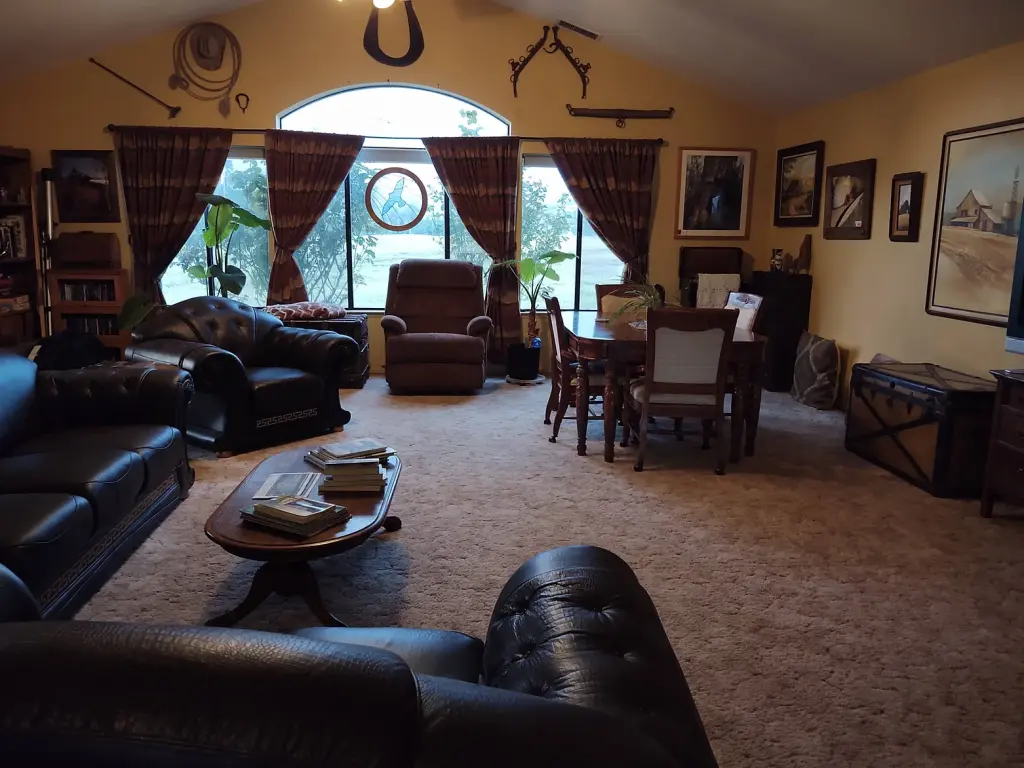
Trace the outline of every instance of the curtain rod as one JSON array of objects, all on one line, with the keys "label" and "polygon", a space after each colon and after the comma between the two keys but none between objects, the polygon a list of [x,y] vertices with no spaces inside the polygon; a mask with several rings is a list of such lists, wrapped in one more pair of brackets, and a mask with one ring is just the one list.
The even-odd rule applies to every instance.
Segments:
[{"label": "curtain rod", "polygon": [[[513,136],[512,138],[520,138],[520,140],[530,142],[545,142],[551,140],[563,140],[581,138],[591,138],[589,137],[537,137],[527,136],[517,137]],[[268,129],[228,129],[233,133],[238,134],[248,135],[265,134]],[[656,139],[638,139],[642,141],[649,141],[665,146],[669,143],[660,137]],[[110,124],[105,127],[108,132],[114,132],[125,126]],[[394,140],[394,137],[383,137],[365,136],[362,138],[377,140]]]}]

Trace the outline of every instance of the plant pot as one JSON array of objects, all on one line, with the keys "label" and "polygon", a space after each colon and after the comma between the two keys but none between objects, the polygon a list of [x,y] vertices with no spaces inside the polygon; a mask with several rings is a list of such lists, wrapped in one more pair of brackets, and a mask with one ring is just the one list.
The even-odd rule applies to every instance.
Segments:
[{"label": "plant pot", "polygon": [[506,371],[509,378],[522,381],[531,381],[537,378],[539,371],[541,349],[527,347],[523,342],[507,346],[507,367]]}]

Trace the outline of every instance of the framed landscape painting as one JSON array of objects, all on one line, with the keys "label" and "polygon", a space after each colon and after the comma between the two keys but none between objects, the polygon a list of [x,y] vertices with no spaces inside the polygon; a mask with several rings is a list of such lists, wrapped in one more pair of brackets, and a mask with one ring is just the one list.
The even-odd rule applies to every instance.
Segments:
[{"label": "framed landscape painting", "polygon": [[1024,118],[950,132],[943,137],[936,216],[933,235],[926,310],[930,314],[997,326],[1007,325],[1021,217],[1021,170],[1024,166]]},{"label": "framed landscape painting", "polygon": [[116,183],[117,177],[112,150],[86,150],[78,151],[52,150],[51,156],[55,179],[56,199],[60,223],[103,223],[120,221],[120,210]]},{"label": "framed landscape painting", "polygon": [[916,172],[896,174],[892,180],[890,208],[889,237],[892,242],[918,242],[919,236],[924,178],[924,173]]},{"label": "framed landscape painting", "polygon": [[746,239],[749,235],[753,172],[756,152],[752,149],[684,148],[680,150],[679,188],[677,211],[676,238],[727,238]]},{"label": "framed landscape painting", "polygon": [[825,144],[823,140],[778,150],[776,174],[774,224],[778,227],[816,227],[820,220],[821,192]]},{"label": "framed landscape painting", "polygon": [[824,239],[845,240],[870,240],[871,232],[876,160],[870,159],[832,166],[827,169],[824,190],[826,208],[823,235]]}]

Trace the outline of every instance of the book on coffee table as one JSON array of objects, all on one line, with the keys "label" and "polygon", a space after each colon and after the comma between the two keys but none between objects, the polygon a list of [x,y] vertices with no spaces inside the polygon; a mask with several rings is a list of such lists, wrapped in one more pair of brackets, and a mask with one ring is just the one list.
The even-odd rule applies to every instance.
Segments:
[{"label": "book on coffee table", "polygon": [[257,500],[265,500],[283,496],[305,497],[311,495],[315,490],[322,477],[321,473],[281,473],[269,475],[252,499]]},{"label": "book on coffee table", "polygon": [[396,452],[382,442],[372,438],[363,438],[340,443],[336,443],[320,446],[312,450],[311,454],[323,460],[347,460],[365,458],[376,458],[383,461]]},{"label": "book on coffee table", "polygon": [[275,530],[302,536],[312,536],[347,520],[350,516],[347,509],[343,506],[294,496],[282,496],[274,499],[245,508],[240,511],[243,519],[251,523]]}]

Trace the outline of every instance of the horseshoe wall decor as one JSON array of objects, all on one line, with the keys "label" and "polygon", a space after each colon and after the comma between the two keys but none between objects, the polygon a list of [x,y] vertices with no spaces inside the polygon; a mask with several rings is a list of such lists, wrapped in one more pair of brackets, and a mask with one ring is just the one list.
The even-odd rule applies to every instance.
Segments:
[{"label": "horseshoe wall decor", "polygon": [[416,62],[423,55],[425,44],[422,30],[411,0],[403,0],[409,25],[410,37],[410,46],[406,54],[400,57],[392,57],[382,51],[379,41],[379,20],[380,10],[375,7],[371,12],[364,36],[364,48],[371,57],[380,63],[394,67],[406,67]]}]

